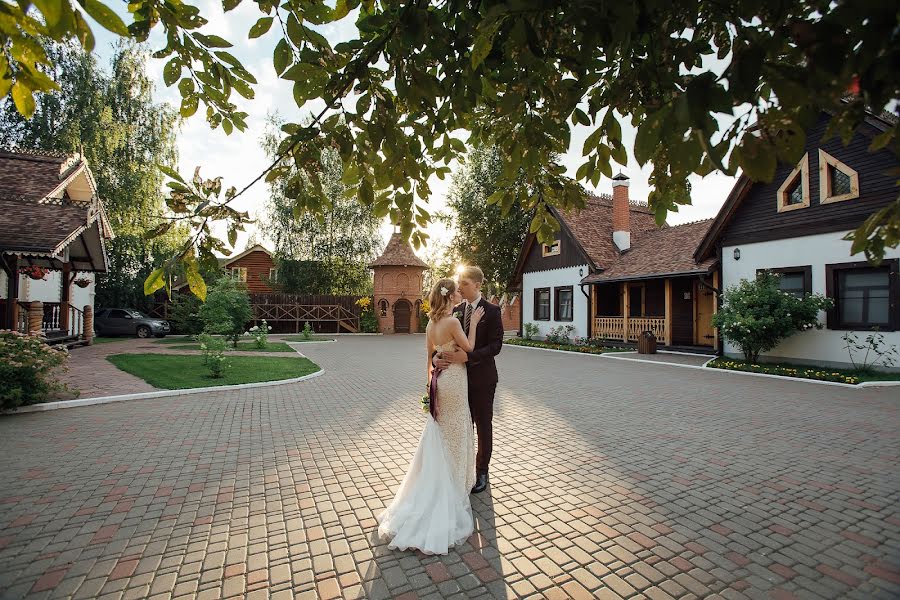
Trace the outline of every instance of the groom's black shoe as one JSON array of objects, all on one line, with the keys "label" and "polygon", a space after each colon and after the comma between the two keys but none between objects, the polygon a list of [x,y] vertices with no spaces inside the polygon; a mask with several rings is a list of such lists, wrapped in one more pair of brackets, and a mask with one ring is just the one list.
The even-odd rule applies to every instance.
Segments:
[{"label": "groom's black shoe", "polygon": [[476,480],[475,484],[471,490],[471,493],[476,494],[484,491],[487,487],[489,482],[487,473],[480,473],[476,475]]}]

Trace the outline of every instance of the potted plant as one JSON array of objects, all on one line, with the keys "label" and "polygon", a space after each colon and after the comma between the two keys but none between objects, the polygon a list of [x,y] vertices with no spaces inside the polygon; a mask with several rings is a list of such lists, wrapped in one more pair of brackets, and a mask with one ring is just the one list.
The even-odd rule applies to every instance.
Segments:
[{"label": "potted plant", "polygon": [[80,277],[82,278],[75,279],[73,282],[75,285],[81,288],[85,288],[89,286],[91,284],[91,280],[89,278],[85,277]]},{"label": "potted plant", "polygon": [[43,280],[46,276],[49,271],[49,269],[35,265],[30,265],[28,266],[24,266],[19,268],[19,273],[23,274],[34,280]]}]

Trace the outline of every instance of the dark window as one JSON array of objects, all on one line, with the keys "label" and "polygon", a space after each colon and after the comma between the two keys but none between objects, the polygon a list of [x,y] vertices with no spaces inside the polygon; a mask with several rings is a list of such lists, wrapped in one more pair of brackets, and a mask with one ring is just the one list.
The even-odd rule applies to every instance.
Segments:
[{"label": "dark window", "polygon": [[559,321],[573,321],[573,286],[567,286],[565,287],[559,287],[555,288],[555,315],[554,320]]},{"label": "dark window", "polygon": [[540,288],[534,290],[534,319],[537,320],[550,321],[550,288]]},{"label": "dark window", "polygon": [[828,172],[830,180],[830,196],[838,196],[851,193],[851,179],[849,175],[829,164],[828,168]]},{"label": "dark window", "polygon": [[[811,266],[799,266],[795,267],[789,267],[768,269],[766,270],[779,276],[779,288],[783,291],[802,299],[807,294],[812,293],[811,278]],[[764,270],[758,270],[757,272],[758,276]]]},{"label": "dark window", "polygon": [[797,179],[788,190],[787,195],[787,205],[803,204],[802,177],[798,177]]},{"label": "dark window", "polygon": [[828,295],[834,300],[835,306],[829,313],[828,327],[835,329],[855,329],[866,330],[875,329],[892,331],[897,329],[898,321],[898,263],[897,259],[885,260],[880,267],[874,267],[865,262],[826,265]]},{"label": "dark window", "polygon": [[109,318],[125,319],[127,316],[126,311],[122,310],[111,310],[110,313]]},{"label": "dark window", "polygon": [[386,300],[382,300],[379,302],[380,316],[385,317],[387,316],[388,306],[388,304]]},{"label": "dark window", "polygon": [[643,307],[644,309],[644,286],[640,285],[629,285],[629,317],[644,317]]}]

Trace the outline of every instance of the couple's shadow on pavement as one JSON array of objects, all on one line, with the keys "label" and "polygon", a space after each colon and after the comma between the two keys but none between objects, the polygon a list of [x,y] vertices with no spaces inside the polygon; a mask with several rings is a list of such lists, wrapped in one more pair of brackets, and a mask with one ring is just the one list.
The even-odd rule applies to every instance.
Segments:
[{"label": "couple's shadow on pavement", "polygon": [[463,543],[450,549],[447,555],[427,555],[418,551],[401,551],[388,549],[388,539],[380,536],[376,527],[368,535],[374,558],[361,573],[362,597],[374,600],[399,597],[411,593],[418,597],[425,597],[436,592],[446,597],[463,592],[467,595],[487,589],[496,598],[507,598],[497,540],[496,521],[492,485],[484,491],[470,496],[475,527],[471,536]]}]

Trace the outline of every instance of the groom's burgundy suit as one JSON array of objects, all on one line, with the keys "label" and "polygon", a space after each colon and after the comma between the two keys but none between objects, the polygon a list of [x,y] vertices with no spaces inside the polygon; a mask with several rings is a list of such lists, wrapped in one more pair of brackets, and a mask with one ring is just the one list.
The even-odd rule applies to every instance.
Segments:
[{"label": "groom's burgundy suit", "polygon": [[[492,421],[494,397],[498,379],[494,357],[501,351],[503,338],[503,328],[501,314],[499,307],[488,302],[483,297],[473,309],[479,306],[486,312],[477,326],[474,349],[467,353],[468,398],[471,415],[477,431],[478,447],[476,459],[476,474],[487,474],[492,450]],[[459,314],[462,322],[466,309],[466,302],[454,307],[454,314]]]}]

